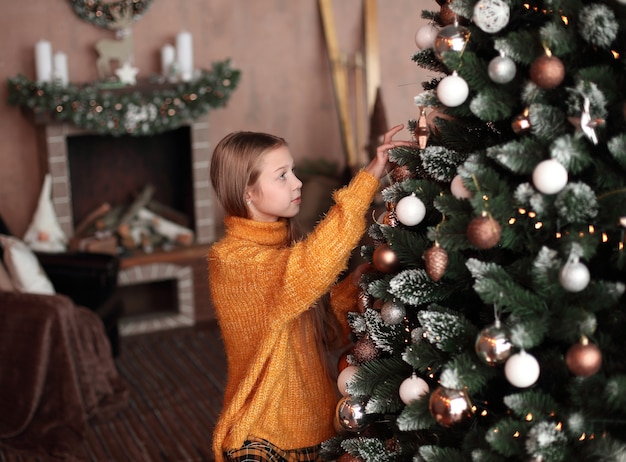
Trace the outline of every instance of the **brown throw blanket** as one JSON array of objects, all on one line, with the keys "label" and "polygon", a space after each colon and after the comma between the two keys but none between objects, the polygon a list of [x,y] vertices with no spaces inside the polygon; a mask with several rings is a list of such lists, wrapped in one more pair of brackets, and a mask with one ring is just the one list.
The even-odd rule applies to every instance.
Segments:
[{"label": "brown throw blanket", "polygon": [[39,455],[48,460],[62,460],[71,461],[84,459],[82,444],[88,420],[96,418],[107,418],[126,405],[128,398],[128,388],[116,370],[102,322],[96,314],[85,308],[75,306],[69,298],[61,295],[44,295],[4,292],[0,292],[0,445],[16,450],[25,455]]}]

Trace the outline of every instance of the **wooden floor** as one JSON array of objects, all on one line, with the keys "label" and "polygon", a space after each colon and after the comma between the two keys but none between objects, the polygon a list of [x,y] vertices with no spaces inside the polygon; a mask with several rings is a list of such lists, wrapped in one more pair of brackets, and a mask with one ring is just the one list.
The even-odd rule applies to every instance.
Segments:
[{"label": "wooden floor", "polygon": [[[119,372],[128,384],[130,395],[128,406],[112,418],[99,422],[93,422],[87,432],[83,446],[76,449],[74,461],[147,462],[212,461],[211,435],[222,404],[222,397],[226,376],[226,362],[219,330],[214,322],[192,327],[168,330],[122,338],[121,352],[116,361]],[[44,457],[26,457],[0,450],[0,462],[46,462],[59,459]]]}]

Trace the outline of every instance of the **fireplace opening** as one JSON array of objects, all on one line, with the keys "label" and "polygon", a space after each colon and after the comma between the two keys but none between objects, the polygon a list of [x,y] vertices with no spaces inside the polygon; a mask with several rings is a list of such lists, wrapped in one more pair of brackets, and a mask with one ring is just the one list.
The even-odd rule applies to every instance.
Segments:
[{"label": "fireplace opening", "polygon": [[179,311],[177,281],[173,279],[168,280],[154,281],[136,285],[122,286],[118,288],[118,293],[124,303],[124,317],[137,317],[170,315]]},{"label": "fireplace opening", "polygon": [[128,206],[148,184],[154,187],[154,200],[183,214],[188,220],[190,229],[194,230],[195,216],[190,127],[184,126],[177,129],[150,136],[135,136],[127,135],[118,137],[94,134],[84,134],[66,137],[71,190],[73,223],[74,228],[91,212],[106,202],[113,206]]}]

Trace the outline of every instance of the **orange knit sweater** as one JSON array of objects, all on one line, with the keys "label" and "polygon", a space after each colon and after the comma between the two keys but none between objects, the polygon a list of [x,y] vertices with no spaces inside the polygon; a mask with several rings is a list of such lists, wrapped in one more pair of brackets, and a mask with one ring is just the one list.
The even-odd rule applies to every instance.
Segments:
[{"label": "orange knit sweater", "polygon": [[222,450],[240,448],[248,436],[263,438],[286,450],[316,445],[334,435],[334,411],[338,398],[336,384],[327,377],[317,352],[310,326],[304,325],[304,340],[301,314],[308,310],[322,295],[331,290],[331,306],[337,317],[345,323],[346,313],[355,310],[357,290],[348,280],[335,284],[339,274],[346,268],[349,257],[366,229],[365,215],[380,184],[375,177],[361,170],[348,186],[336,191],[333,196],[335,204],[307,238],[290,247],[286,245],[287,233],[285,220],[269,223],[234,217],[225,217],[225,237],[211,247],[208,257],[209,279],[212,299],[224,341],[228,363],[228,376],[223,409],[213,434],[213,446],[217,462],[223,460]]}]

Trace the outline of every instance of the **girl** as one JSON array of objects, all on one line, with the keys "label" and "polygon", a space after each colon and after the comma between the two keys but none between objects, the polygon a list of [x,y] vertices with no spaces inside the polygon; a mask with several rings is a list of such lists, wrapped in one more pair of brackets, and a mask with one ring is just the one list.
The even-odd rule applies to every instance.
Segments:
[{"label": "girl", "polygon": [[[228,377],[224,398],[224,407],[213,434],[213,447],[217,461],[319,461],[320,443],[334,435],[334,414],[338,396],[335,380],[328,374],[323,350],[330,347],[334,330],[328,328],[332,321],[343,324],[343,337],[348,336],[347,313],[356,309],[359,271],[340,283],[336,281],[365,230],[366,215],[388,161],[388,150],[397,146],[411,146],[409,141],[393,141],[393,136],[404,127],[398,125],[385,134],[374,159],[354,177],[348,186],[333,193],[335,204],[307,238],[298,241],[291,219],[299,213],[301,182],[294,173],[294,162],[286,142],[281,138],[263,133],[239,132],[228,135],[217,144],[212,157],[210,175],[217,197],[225,211],[225,237],[210,248],[208,260],[210,290],[224,342],[228,363]],[[326,293],[330,294],[329,308],[323,303],[316,304]]]}]

